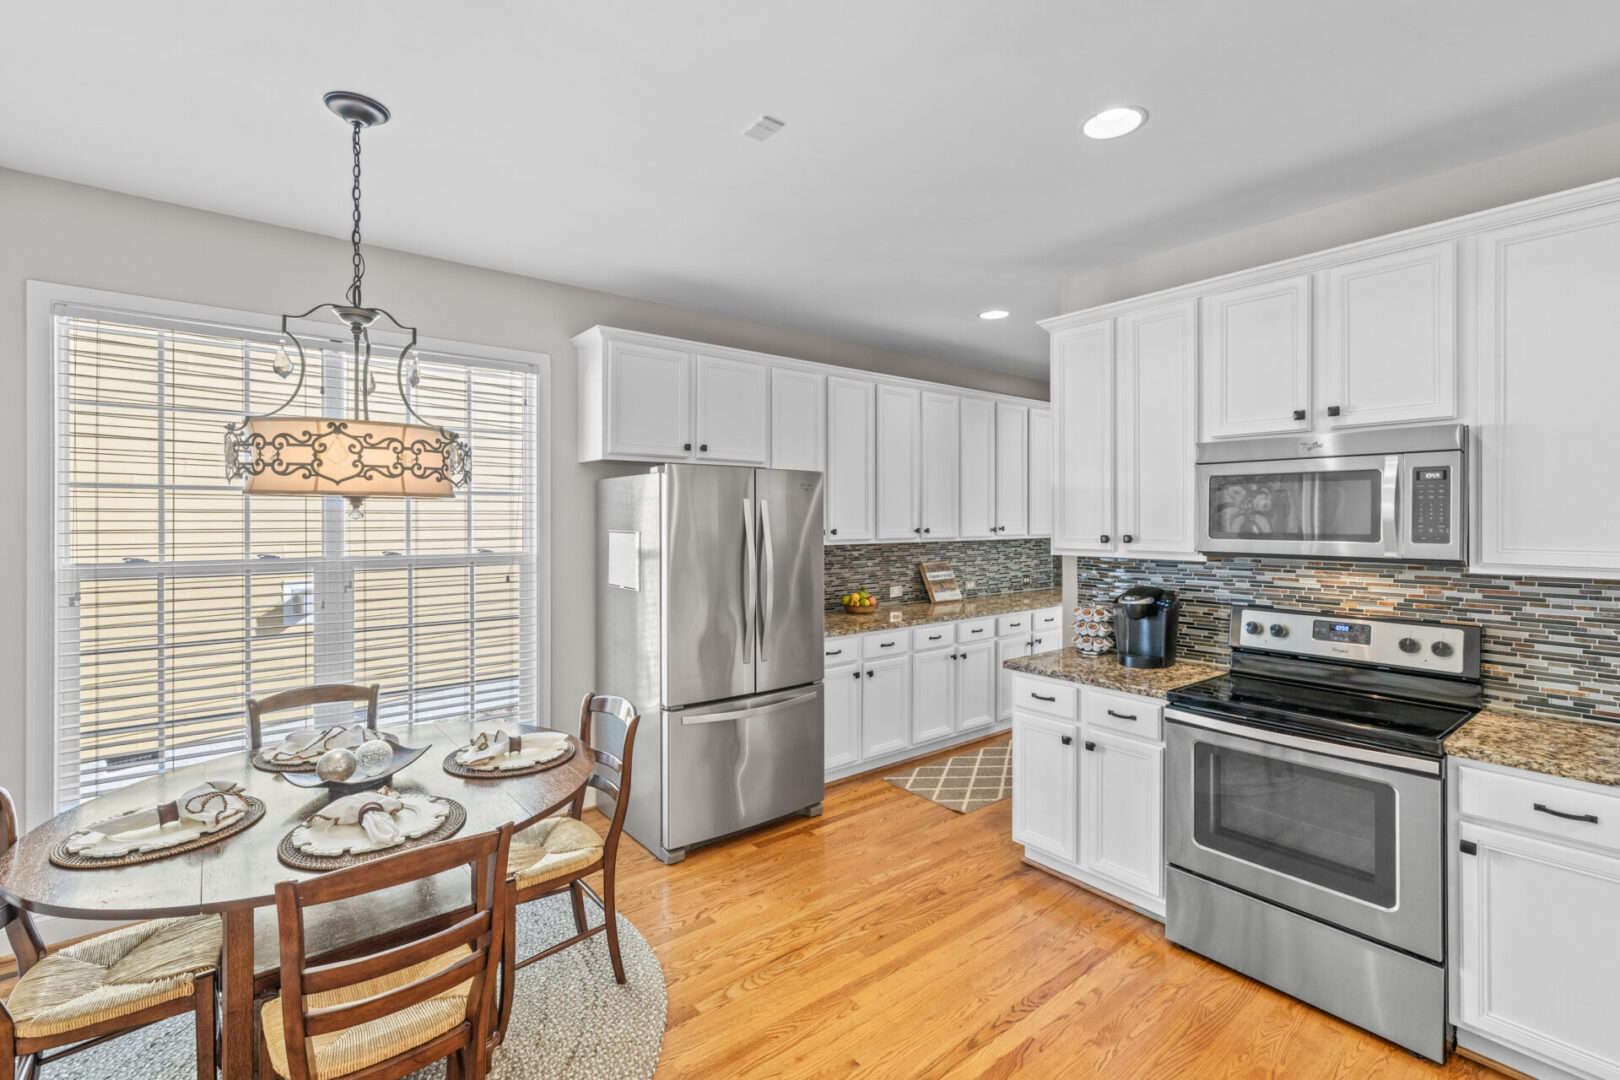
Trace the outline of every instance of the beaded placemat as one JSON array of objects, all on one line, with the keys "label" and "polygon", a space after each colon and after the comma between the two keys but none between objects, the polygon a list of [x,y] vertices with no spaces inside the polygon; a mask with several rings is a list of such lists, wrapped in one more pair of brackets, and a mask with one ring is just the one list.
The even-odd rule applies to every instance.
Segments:
[{"label": "beaded placemat", "polygon": [[443,769],[449,775],[469,779],[502,779],[529,776],[555,768],[571,760],[576,754],[576,744],[570,739],[564,752],[554,758],[517,769],[482,769],[466,766],[455,760],[465,747],[451,751],[443,761]]},{"label": "beaded placemat", "polygon": [[249,809],[234,823],[224,828],[163,849],[141,852],[130,852],[120,856],[103,858],[71,853],[66,849],[67,839],[61,841],[48,852],[49,861],[58,867],[75,870],[112,869],[158,861],[206,847],[244,831],[262,819],[266,812],[265,802],[253,796],[241,794]]},{"label": "beaded placemat", "polygon": [[433,830],[421,836],[377,851],[329,856],[307,854],[293,845],[292,836],[304,823],[297,825],[283,837],[277,848],[278,860],[292,869],[321,872],[346,868],[438,842],[453,836],[462,829],[466,821],[466,809],[458,801],[441,796],[430,796],[434,801],[445,805],[447,809],[446,819]]}]

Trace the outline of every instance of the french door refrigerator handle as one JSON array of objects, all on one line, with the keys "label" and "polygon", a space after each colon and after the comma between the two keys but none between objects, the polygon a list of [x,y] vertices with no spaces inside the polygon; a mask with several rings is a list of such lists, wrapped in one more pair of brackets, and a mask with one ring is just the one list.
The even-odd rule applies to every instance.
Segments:
[{"label": "french door refrigerator handle", "polygon": [[743,530],[745,541],[745,548],[742,571],[744,602],[743,664],[753,663],[752,648],[757,605],[756,550],[752,500],[744,496],[742,500]]},{"label": "french door refrigerator handle", "polygon": [[759,509],[759,528],[762,550],[762,565],[759,573],[763,580],[763,599],[760,607],[758,645],[758,657],[761,662],[766,662],[765,641],[773,619],[775,585],[774,564],[774,553],[768,500],[761,497],[758,501]]},{"label": "french door refrigerator handle", "polygon": [[683,726],[733,721],[753,715],[761,715],[778,709],[812,700],[816,697],[817,690],[813,689],[806,691],[796,692],[788,696],[774,699],[749,707],[710,713],[700,713],[693,715],[682,715],[681,722]]}]

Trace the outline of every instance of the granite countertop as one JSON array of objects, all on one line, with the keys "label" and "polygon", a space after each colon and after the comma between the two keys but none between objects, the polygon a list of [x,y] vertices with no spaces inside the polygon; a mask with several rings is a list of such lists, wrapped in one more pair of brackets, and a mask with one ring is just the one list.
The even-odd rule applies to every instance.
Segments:
[{"label": "granite countertop", "polygon": [[1152,669],[1127,668],[1120,664],[1115,653],[1093,656],[1081,654],[1070,647],[1006,661],[1003,666],[1009,670],[1139,695],[1164,698],[1171,690],[1226,673],[1226,668],[1201,662],[1179,661],[1167,667]]},{"label": "granite countertop", "polygon": [[961,601],[936,604],[925,603],[881,604],[875,616],[850,615],[841,609],[825,612],[825,636],[839,636],[1028,611],[1061,604],[1061,589],[1047,589],[970,597]]},{"label": "granite countertop", "polygon": [[1444,750],[1451,756],[1607,786],[1620,786],[1620,724],[1534,716],[1486,708],[1445,739]]}]

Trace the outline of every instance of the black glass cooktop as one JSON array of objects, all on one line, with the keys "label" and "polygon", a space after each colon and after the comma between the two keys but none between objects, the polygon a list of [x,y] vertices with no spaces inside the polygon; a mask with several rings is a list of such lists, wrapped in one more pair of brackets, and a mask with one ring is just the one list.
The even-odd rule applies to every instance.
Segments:
[{"label": "black glass cooktop", "polygon": [[1476,707],[1418,702],[1401,698],[1248,675],[1227,674],[1170,691],[1167,698],[1172,705],[1234,722],[1361,745],[1441,757],[1443,739],[1477,712]]}]

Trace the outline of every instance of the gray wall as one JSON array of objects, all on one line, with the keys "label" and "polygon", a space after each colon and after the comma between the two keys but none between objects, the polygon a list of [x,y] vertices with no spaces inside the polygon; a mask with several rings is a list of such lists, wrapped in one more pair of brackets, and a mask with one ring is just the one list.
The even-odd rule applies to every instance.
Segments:
[{"label": "gray wall", "polygon": [[[392,251],[368,252],[368,293],[432,337],[542,352],[552,357],[552,408],[547,423],[552,461],[552,715],[559,724],[570,721],[594,670],[594,481],[626,467],[576,463],[576,381],[571,336],[599,323],[993,391],[1046,398],[1045,384],[919,357],[881,351],[825,338]],[[0,504],[20,508],[25,500],[24,437],[24,281],[33,279],[263,313],[303,310],[316,300],[339,296],[348,276],[347,242],[0,169],[0,432],[0,453],[11,466],[0,471]],[[0,782],[24,803],[24,523],[16,512],[0,518],[0,607],[12,613],[0,621]]]}]

